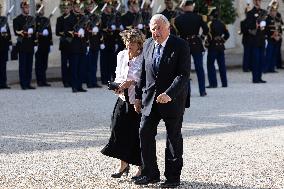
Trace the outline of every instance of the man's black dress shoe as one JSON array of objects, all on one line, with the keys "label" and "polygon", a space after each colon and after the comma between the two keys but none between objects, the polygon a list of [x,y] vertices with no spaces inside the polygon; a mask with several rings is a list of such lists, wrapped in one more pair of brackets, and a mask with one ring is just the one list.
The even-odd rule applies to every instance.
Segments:
[{"label": "man's black dress shoe", "polygon": [[162,188],[175,188],[179,186],[180,185],[180,181],[172,181],[174,182],[166,180],[166,181],[159,186]]},{"label": "man's black dress shoe", "polygon": [[3,85],[5,86],[0,86],[0,89],[12,89],[7,85]]},{"label": "man's black dress shoe", "polygon": [[77,90],[79,91],[77,92],[86,92],[88,91],[82,88],[81,88]]},{"label": "man's black dress shoe", "polygon": [[135,176],[131,177],[131,180],[135,181],[140,179],[142,176],[143,175],[138,175],[140,176]]},{"label": "man's black dress shoe", "polygon": [[89,85],[86,87],[91,88],[102,88],[102,86],[97,84],[93,84],[95,85]]},{"label": "man's black dress shoe", "polygon": [[72,86],[70,85],[65,83],[64,85],[63,83],[64,87],[64,88],[68,88]]},{"label": "man's black dress shoe", "polygon": [[75,88],[72,88],[72,92],[75,93],[79,91]]},{"label": "man's black dress shoe", "polygon": [[160,182],[160,178],[150,178],[146,176],[143,176],[138,179],[136,180],[135,181],[134,183],[137,185],[144,185],[153,184],[159,182]]},{"label": "man's black dress shoe", "polygon": [[28,86],[28,87],[25,88],[28,89],[33,89],[31,90],[35,89],[36,89],[36,88],[32,86]]},{"label": "man's black dress shoe", "polygon": [[102,88],[102,86],[97,84],[96,85],[95,83],[94,88]]},{"label": "man's black dress shoe", "polygon": [[200,96],[203,97],[207,95],[207,93],[205,92],[203,93],[201,93]]},{"label": "man's black dress shoe", "polygon": [[44,83],[43,86],[48,87],[50,87],[52,85],[48,83]]},{"label": "man's black dress shoe", "polygon": [[212,86],[210,85],[205,88],[217,88],[217,86]]},{"label": "man's black dress shoe", "polygon": [[51,85],[47,83],[38,83],[37,85],[40,87],[50,87]]},{"label": "man's black dress shoe", "polygon": [[253,83],[258,83],[256,84],[262,83],[266,83],[266,81],[262,80],[258,80],[260,81],[253,81]]}]

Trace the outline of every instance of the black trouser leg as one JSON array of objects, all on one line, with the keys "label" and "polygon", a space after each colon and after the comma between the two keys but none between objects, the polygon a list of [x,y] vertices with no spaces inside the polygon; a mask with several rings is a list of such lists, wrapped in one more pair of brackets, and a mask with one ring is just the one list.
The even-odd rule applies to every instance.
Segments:
[{"label": "black trouser leg", "polygon": [[142,115],[140,129],[140,144],[141,148],[142,164],[142,175],[146,176],[150,178],[154,178],[155,179],[160,177],[160,174],[157,163],[156,150],[156,142],[155,137],[157,133],[157,125],[158,125],[161,118],[158,112],[157,107],[156,105],[153,105],[151,115],[147,116]]}]

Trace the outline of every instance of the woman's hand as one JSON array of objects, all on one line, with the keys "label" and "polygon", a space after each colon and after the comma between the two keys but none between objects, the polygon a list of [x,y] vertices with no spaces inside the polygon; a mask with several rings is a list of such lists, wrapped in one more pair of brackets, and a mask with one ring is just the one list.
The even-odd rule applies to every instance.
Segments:
[{"label": "woman's hand", "polygon": [[123,93],[123,90],[116,89],[114,90],[115,94],[117,94],[118,95]]},{"label": "woman's hand", "polygon": [[136,82],[132,81],[134,80],[129,80],[131,81],[125,81],[120,84],[119,87],[118,91],[122,91],[122,92],[126,89],[127,89]]},{"label": "woman's hand", "polygon": [[140,113],[141,112],[142,102],[140,99],[135,99],[134,106],[135,111],[138,113]]}]

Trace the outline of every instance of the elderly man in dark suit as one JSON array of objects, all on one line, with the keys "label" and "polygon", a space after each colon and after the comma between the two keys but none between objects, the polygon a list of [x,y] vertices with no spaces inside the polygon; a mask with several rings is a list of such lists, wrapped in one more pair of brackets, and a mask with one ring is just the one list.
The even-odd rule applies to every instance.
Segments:
[{"label": "elderly man in dark suit", "polygon": [[183,155],[183,141],[181,131],[188,89],[188,83],[190,72],[190,52],[187,42],[180,38],[170,35],[170,24],[166,17],[160,14],[155,14],[150,21],[150,29],[152,33],[152,37],[147,40],[144,44],[143,53],[144,58],[141,79],[136,88],[136,97],[135,108],[138,113],[141,109],[142,115],[140,129],[140,133],[142,160],[142,173],[140,177],[136,179],[135,184],[140,185],[146,185],[150,183],[156,183],[160,181],[160,174],[157,163],[156,150],[156,144],[155,137],[157,133],[157,126],[162,118],[165,123],[167,134],[167,139],[165,155],[165,173],[166,181],[160,185],[165,188],[180,186],[180,177],[183,164],[182,153]]}]

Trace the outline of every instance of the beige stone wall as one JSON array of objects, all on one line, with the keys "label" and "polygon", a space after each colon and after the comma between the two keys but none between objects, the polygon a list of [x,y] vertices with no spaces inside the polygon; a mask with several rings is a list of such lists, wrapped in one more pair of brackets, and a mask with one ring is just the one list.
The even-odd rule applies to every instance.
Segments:
[{"label": "beige stone wall", "polygon": [[5,12],[6,10],[5,6],[6,8],[6,0],[0,0],[0,4],[1,4],[3,8],[2,11]]}]

